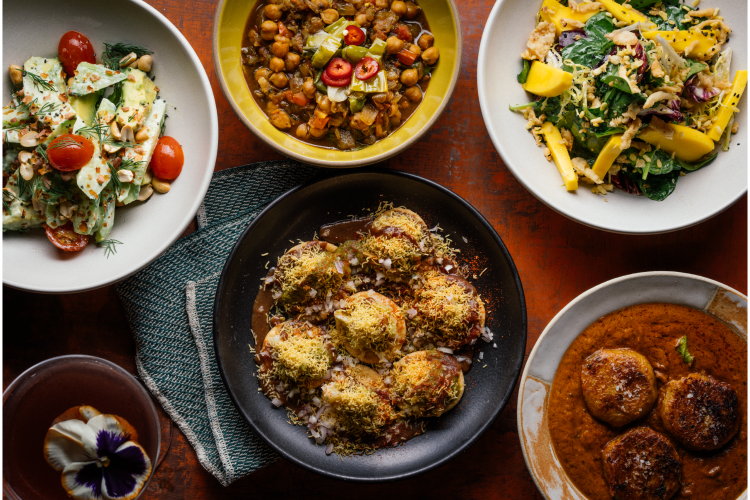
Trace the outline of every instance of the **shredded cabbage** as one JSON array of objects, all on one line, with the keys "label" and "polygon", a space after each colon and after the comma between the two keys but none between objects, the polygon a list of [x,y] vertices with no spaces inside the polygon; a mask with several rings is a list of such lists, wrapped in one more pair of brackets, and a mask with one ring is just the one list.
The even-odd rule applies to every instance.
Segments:
[{"label": "shredded cabbage", "polygon": [[730,47],[720,53],[711,71],[715,81],[720,81],[729,80],[730,72],[730,66],[733,52],[731,47]]}]

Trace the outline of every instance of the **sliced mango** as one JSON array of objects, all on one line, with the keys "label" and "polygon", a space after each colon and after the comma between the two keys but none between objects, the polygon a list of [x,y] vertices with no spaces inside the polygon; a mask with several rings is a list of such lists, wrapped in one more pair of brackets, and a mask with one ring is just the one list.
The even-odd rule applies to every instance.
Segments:
[{"label": "sliced mango", "polygon": [[553,159],[562,178],[567,191],[576,191],[578,187],[578,177],[575,172],[567,149],[563,142],[559,129],[552,122],[545,122],[542,127],[542,132]]},{"label": "sliced mango", "polygon": [[597,13],[596,11],[581,13],[574,11],[570,8],[562,5],[556,0],[544,0],[540,13],[542,19],[555,25],[558,37],[564,31],[575,29],[569,25],[563,26],[562,20],[567,19],[579,21],[585,24],[588,19]]},{"label": "sliced mango", "polygon": [[695,41],[699,42],[686,56],[692,58],[702,59],[706,57],[706,52],[716,44],[716,36],[713,31],[709,31],[710,36],[703,32],[699,32],[682,30],[680,31],[649,31],[642,33],[645,39],[653,40],[658,36],[665,40],[680,54]]},{"label": "sliced mango", "polygon": [[526,82],[522,86],[525,90],[539,96],[548,97],[553,97],[558,96],[570,88],[572,84],[572,74],[546,64],[536,60],[532,64],[528,74]]},{"label": "sliced mango", "polygon": [[614,162],[622,152],[620,148],[621,142],[622,134],[612,135],[601,151],[592,169],[599,178],[604,179],[605,176]]},{"label": "sliced mango", "polygon": [[658,146],[667,153],[674,153],[676,157],[682,160],[690,162],[695,161],[714,150],[714,143],[709,136],[699,131],[693,129],[686,126],[669,123],[674,133],[670,139],[661,133],[648,127],[639,134],[638,138],[654,146]]},{"label": "sliced mango", "polygon": [[632,25],[639,22],[653,24],[646,16],[630,6],[630,4],[620,4],[612,0],[597,0],[602,4],[607,11],[611,13],[613,17],[619,21],[623,21]]},{"label": "sliced mango", "polygon": [[736,72],[733,82],[731,93],[727,94],[723,101],[715,123],[709,132],[708,137],[715,141],[719,141],[725,129],[741,98],[747,84],[748,74],[747,70],[741,70]]}]

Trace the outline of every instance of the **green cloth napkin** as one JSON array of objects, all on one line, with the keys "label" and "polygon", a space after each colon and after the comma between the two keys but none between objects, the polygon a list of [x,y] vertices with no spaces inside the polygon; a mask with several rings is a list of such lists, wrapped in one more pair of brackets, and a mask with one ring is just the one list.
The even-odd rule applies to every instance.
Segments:
[{"label": "green cloth napkin", "polygon": [[212,321],[215,291],[224,265],[232,248],[249,223],[271,202],[286,191],[312,177],[318,169],[290,161],[272,161],[215,172],[204,201],[197,214],[198,231],[179,240],[154,262],[117,286],[136,340],[136,365],[142,380],[191,443],[202,465],[225,486],[275,460],[277,456],[251,429],[236,410],[221,379],[214,355]]}]

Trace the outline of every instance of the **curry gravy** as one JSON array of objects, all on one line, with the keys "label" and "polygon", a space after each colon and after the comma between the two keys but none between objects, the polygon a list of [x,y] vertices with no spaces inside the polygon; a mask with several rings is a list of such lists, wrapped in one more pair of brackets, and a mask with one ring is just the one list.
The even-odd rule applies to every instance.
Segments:
[{"label": "curry gravy", "polygon": [[[668,381],[680,378],[693,372],[704,373],[731,385],[738,395],[741,418],[740,432],[722,448],[714,452],[696,452],[685,449],[674,439],[670,439],[681,457],[682,469],[682,487],[674,499],[688,499],[735,500],[747,487],[747,342],[721,322],[698,310],[671,304],[645,304],[626,308],[603,317],[588,327],[568,348],[557,370],[553,383],[548,408],[548,425],[555,452],[566,473],[580,491],[591,500],[612,499],[603,473],[602,450],[610,440],[634,427],[645,425],[668,436],[658,412],[658,402],[646,417],[617,430],[593,418],[586,408],[581,389],[581,370],[584,359],[601,348],[628,347],[645,356],[653,366],[661,396],[663,387]],[[682,336],[687,336],[688,351],[695,357],[694,365],[688,366],[674,347]]]}]

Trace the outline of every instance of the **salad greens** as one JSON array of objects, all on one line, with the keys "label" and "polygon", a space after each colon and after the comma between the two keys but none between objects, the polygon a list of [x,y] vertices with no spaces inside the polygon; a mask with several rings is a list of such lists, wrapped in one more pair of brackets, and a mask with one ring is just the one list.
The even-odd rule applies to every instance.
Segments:
[{"label": "salad greens", "polygon": [[[509,109],[523,114],[538,146],[545,147],[542,123],[549,122],[559,130],[570,157],[555,160],[561,173],[566,169],[575,171],[581,181],[592,183],[594,193],[605,194],[616,186],[661,202],[674,191],[679,178],[711,164],[718,154],[712,151],[723,131],[722,142],[728,148],[730,134],[737,131],[732,114],[726,110],[730,97],[740,99],[747,73],[739,71],[733,83],[729,70],[733,49],[724,46],[731,31],[715,9],[708,8],[698,11],[675,0],[633,0],[628,2],[636,12],[629,16],[602,3],[544,0],[539,23],[527,42],[529,49],[523,55],[523,69],[516,79],[537,98],[530,103],[513,105]],[[660,32],[675,32],[664,36]]]}]

